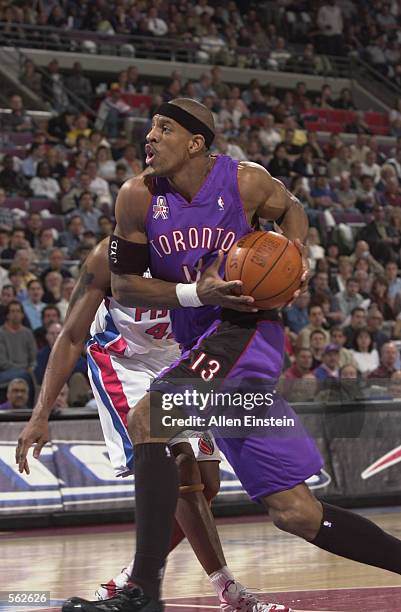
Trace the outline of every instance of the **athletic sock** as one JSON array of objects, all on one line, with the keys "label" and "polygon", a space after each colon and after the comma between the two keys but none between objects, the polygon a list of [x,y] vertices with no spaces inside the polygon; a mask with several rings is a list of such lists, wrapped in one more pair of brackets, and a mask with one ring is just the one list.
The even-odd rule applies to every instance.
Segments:
[{"label": "athletic sock", "polygon": [[352,560],[401,574],[401,541],[385,532],[374,523],[359,515],[328,504],[322,503],[323,511],[322,523],[319,531],[312,543],[324,550]]},{"label": "athletic sock", "polygon": [[178,472],[175,461],[172,457],[168,456],[165,444],[157,443],[148,443],[135,445],[135,476],[136,498],[136,551],[133,570],[131,577],[133,582],[139,585],[148,596],[157,601],[160,597],[160,587],[163,570],[170,546],[172,535],[174,517],[178,495]]},{"label": "athletic sock", "polygon": [[224,602],[223,592],[227,590],[227,588],[230,583],[234,584],[235,582],[234,577],[226,565],[219,570],[209,575],[209,578],[214,589],[218,597],[220,602]]}]

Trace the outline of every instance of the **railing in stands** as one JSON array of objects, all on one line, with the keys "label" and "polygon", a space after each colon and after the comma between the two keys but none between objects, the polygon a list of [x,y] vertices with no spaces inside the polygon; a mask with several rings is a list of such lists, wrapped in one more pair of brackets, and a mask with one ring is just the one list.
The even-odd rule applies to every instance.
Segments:
[{"label": "railing in stands", "polygon": [[[0,27],[0,46],[2,46],[2,52],[7,55],[7,60],[19,77],[21,77],[25,63],[28,59],[26,55],[19,49],[18,45],[12,45],[12,49],[9,48],[11,42],[8,38],[4,36]],[[74,108],[78,111],[86,113],[89,116],[95,117],[96,113],[94,111],[82,98],[65,86],[65,84],[60,82],[59,86],[63,92],[70,108]],[[52,100],[50,96],[46,94],[46,90],[42,89],[42,97],[52,108]],[[40,73],[45,80],[48,74],[46,70],[40,66],[36,66],[36,71]],[[25,86],[29,85],[25,82],[23,82]]]},{"label": "railing in stands", "polygon": [[[203,50],[201,43],[185,37],[178,38],[111,34],[80,30],[65,30],[52,27],[13,23],[0,22],[0,45],[67,52],[96,53],[100,55],[109,55],[166,61],[178,61],[188,63],[199,61],[199,52]],[[293,73],[312,74],[324,77],[344,77],[358,80],[362,86],[386,103],[391,106],[397,97],[401,96],[401,89],[388,78],[358,56],[351,54],[347,56],[316,56],[317,61],[315,71],[305,65],[300,58],[299,50],[291,49],[293,56],[280,71]],[[216,63],[229,66],[269,69],[269,61],[270,52],[268,48],[237,47],[231,50],[227,48],[222,56],[227,59],[216,60]]]}]

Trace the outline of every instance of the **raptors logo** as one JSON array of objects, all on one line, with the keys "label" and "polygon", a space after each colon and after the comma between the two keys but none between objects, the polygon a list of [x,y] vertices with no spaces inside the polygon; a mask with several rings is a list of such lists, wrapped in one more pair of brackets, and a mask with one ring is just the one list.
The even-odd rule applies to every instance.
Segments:
[{"label": "raptors logo", "polygon": [[214,451],[214,444],[209,435],[205,433],[199,438],[198,443],[199,449],[202,453],[207,455],[209,456],[213,455]]},{"label": "raptors logo", "polygon": [[158,219],[159,217],[164,220],[168,219],[169,213],[169,207],[164,196],[158,196],[156,205],[153,205],[153,217],[154,219]]}]

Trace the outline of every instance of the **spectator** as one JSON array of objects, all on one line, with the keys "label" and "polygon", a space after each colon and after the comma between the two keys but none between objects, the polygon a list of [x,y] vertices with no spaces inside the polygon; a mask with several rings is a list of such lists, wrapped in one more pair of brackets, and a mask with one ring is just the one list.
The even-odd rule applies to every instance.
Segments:
[{"label": "spectator", "polygon": [[50,177],[50,169],[47,161],[38,162],[36,176],[30,182],[30,187],[35,197],[43,197],[55,201],[60,191],[60,187],[58,183],[55,179]]},{"label": "spectator", "polygon": [[61,300],[57,303],[57,307],[60,311],[61,321],[64,322],[67,313],[72,292],[75,286],[75,280],[72,278],[64,278],[62,282],[61,296]]},{"label": "spectator", "polygon": [[352,354],[351,350],[345,347],[346,339],[343,329],[339,326],[333,326],[330,331],[330,343],[337,345],[339,348],[339,353],[340,359],[339,363],[341,368],[345,365],[351,364],[355,366],[356,364]]},{"label": "spectator", "polygon": [[395,314],[393,310],[389,296],[389,286],[388,282],[385,277],[379,276],[374,279],[371,289],[371,301],[376,305],[378,309],[382,314],[386,321],[395,319]]},{"label": "spectator", "polygon": [[373,337],[367,328],[361,328],[354,333],[353,344],[351,351],[359,372],[364,375],[368,375],[379,367],[379,355],[378,351],[374,346]]},{"label": "spectator", "polygon": [[312,373],[312,368],[313,358],[311,350],[308,348],[300,348],[296,353],[295,362],[292,366],[285,371],[284,376],[285,380],[301,379]]},{"label": "spectator", "polygon": [[288,159],[285,145],[282,143],[280,143],[275,147],[273,156],[267,168],[270,174],[275,177],[289,177],[291,173],[291,165]]},{"label": "spectator", "polygon": [[30,60],[26,60],[23,72],[21,76],[22,78],[22,82],[38,96],[42,98],[43,94],[42,89],[42,77],[41,73],[37,71],[34,63]]},{"label": "spectator", "polygon": [[320,175],[315,178],[315,184],[311,190],[311,196],[314,200],[316,208],[323,210],[337,207],[336,206],[336,200],[337,196],[334,190],[330,187],[327,176]]},{"label": "spectator", "polygon": [[96,129],[104,132],[107,137],[116,138],[122,128],[125,118],[131,114],[131,107],[122,99],[120,89],[118,83],[113,83],[110,88],[110,95],[105,98],[100,104],[95,125]]},{"label": "spectator", "polygon": [[350,150],[348,146],[344,145],[336,150],[328,165],[328,172],[331,179],[345,175],[347,175],[350,171],[351,164],[350,155]]},{"label": "spectator", "polygon": [[203,63],[208,63],[221,62],[223,56],[223,52],[226,47],[226,44],[222,36],[221,36],[215,23],[211,22],[206,33],[200,37],[200,50],[198,54],[199,61]]},{"label": "spectator", "polygon": [[21,378],[14,378],[9,384],[7,388],[7,401],[1,404],[0,405],[0,411],[5,410],[28,410],[29,394],[29,386],[25,379]]},{"label": "spectator", "polygon": [[0,325],[4,324],[6,319],[7,309],[8,304],[12,301],[16,301],[16,291],[13,285],[9,284],[5,284],[2,288],[0,294]]},{"label": "spectator", "polygon": [[24,301],[23,306],[26,317],[28,318],[31,329],[34,330],[41,326],[41,315],[43,308],[47,305],[42,300],[44,293],[42,284],[39,280],[33,279],[27,284],[28,299]]},{"label": "spectator", "polygon": [[31,247],[35,248],[39,246],[40,234],[42,230],[43,226],[43,222],[40,214],[38,213],[34,212],[29,215],[27,223],[25,232],[25,236]]},{"label": "spectator", "polygon": [[233,144],[229,142],[226,137],[222,135],[218,135],[215,140],[215,147],[217,148],[218,152],[223,154],[228,155],[240,161],[246,160],[248,159],[246,155],[239,145]]},{"label": "spectator", "polygon": [[151,7],[148,14],[147,25],[148,29],[152,35],[157,36],[165,36],[168,32],[168,26],[166,22],[159,16],[157,8]]},{"label": "spectator", "polygon": [[78,211],[73,216],[80,216],[84,229],[91,231],[96,234],[98,227],[98,219],[102,216],[102,212],[98,209],[94,207],[93,195],[89,192],[83,192],[80,197],[79,202],[79,207]]},{"label": "spectator", "polygon": [[99,217],[98,224],[99,231],[97,237],[98,237],[98,241],[100,241],[107,237],[112,235],[114,227],[114,225],[111,220],[107,215],[101,215],[103,216]]},{"label": "spectator", "polygon": [[43,308],[41,317],[42,319],[42,325],[34,331],[34,335],[36,342],[37,346],[39,350],[45,346],[46,346],[46,335],[48,327],[53,323],[61,323],[61,317],[60,312],[57,306],[49,304]]},{"label": "spectator", "polygon": [[343,88],[340,93],[340,97],[338,99],[335,103],[335,107],[338,109],[347,110],[356,110],[355,104],[354,103],[352,99],[352,95],[350,89],[348,88]]},{"label": "spectator", "polygon": [[358,260],[363,259],[369,264],[369,268],[376,274],[382,275],[384,273],[384,269],[382,265],[374,258],[370,252],[370,248],[368,243],[364,240],[358,240],[356,243],[354,253],[349,257],[349,261],[353,267],[355,266]]},{"label": "spectator", "polygon": [[362,173],[366,176],[370,176],[372,180],[375,185],[380,181],[381,175],[381,168],[377,161],[377,156],[375,151],[371,150],[366,154],[365,161],[366,162],[362,162]]},{"label": "spectator", "polygon": [[321,365],[323,356],[324,349],[328,342],[324,330],[320,329],[316,329],[311,332],[310,339],[310,349],[312,353],[313,358],[312,369],[314,370]]},{"label": "spectator", "polygon": [[8,129],[13,132],[21,132],[28,131],[32,130],[33,126],[32,119],[26,112],[23,106],[23,102],[21,96],[17,95],[12,95],[9,102],[11,110],[10,114],[4,116],[4,128]]},{"label": "spectator", "polygon": [[84,226],[80,214],[74,214],[67,220],[67,230],[60,235],[58,242],[58,246],[62,248],[66,248],[69,255],[73,254],[76,250],[81,242],[82,234],[84,230]]},{"label": "spectator", "polygon": [[142,162],[138,159],[134,145],[127,145],[124,149],[124,155],[118,159],[118,165],[123,165],[125,168],[125,178],[129,178],[138,174],[142,172]]},{"label": "spectator", "polygon": [[294,162],[292,170],[297,174],[310,179],[314,177],[315,173],[315,169],[313,159],[313,151],[311,146],[306,143],[303,147],[300,155]]},{"label": "spectator", "polygon": [[37,169],[40,162],[44,161],[46,150],[44,145],[37,143],[33,143],[30,149],[29,156],[24,159],[21,165],[21,169],[24,176],[30,179],[31,178],[37,175]]},{"label": "spectator", "polygon": [[310,345],[310,337],[312,332],[316,330],[322,331],[327,342],[329,342],[329,334],[325,328],[326,322],[322,308],[318,305],[312,305],[312,304],[308,307],[308,311],[310,323],[300,331],[297,341],[297,347],[308,348]]},{"label": "spectator", "polygon": [[362,305],[364,301],[363,297],[358,293],[359,286],[357,280],[353,277],[349,277],[346,282],[346,287],[344,291],[339,292],[336,296],[338,303],[339,307],[345,318],[349,316],[354,309],[355,308]]},{"label": "spectator", "polygon": [[54,58],[48,65],[47,69],[47,73],[44,77],[42,85],[42,88],[45,95],[54,109],[58,112],[63,112],[67,109],[69,102],[67,94],[64,85],[64,80],[59,70],[59,62]]},{"label": "spectator", "polygon": [[371,132],[370,128],[366,122],[364,118],[364,113],[361,111],[357,111],[354,116],[354,119],[350,123],[345,126],[345,132],[353,134],[369,135]]},{"label": "spectator", "polygon": [[12,301],[7,305],[6,321],[0,328],[0,383],[6,383],[15,378],[22,378],[32,385],[31,374],[35,365],[36,359],[36,346],[34,337],[32,331],[21,324],[24,318],[24,312],[21,304],[17,301]]},{"label": "spectator", "polygon": [[2,169],[0,173],[0,187],[5,190],[5,193],[10,196],[17,195],[25,196],[29,194],[29,189],[27,181],[22,172],[17,172],[14,167],[14,160],[12,156],[13,155],[5,154],[2,160]]},{"label": "spectator", "polygon": [[362,328],[366,327],[367,317],[365,309],[360,307],[355,307],[351,313],[351,317],[350,324],[346,326],[343,330],[346,338],[345,348],[352,348],[354,345],[354,338],[357,331]]},{"label": "spectator", "polygon": [[348,257],[344,256],[340,256],[338,262],[338,271],[335,277],[332,277],[331,282],[331,287],[333,292],[337,293],[345,290],[346,286],[346,282],[352,275],[353,271],[353,267]]},{"label": "spectator", "polygon": [[59,248],[54,248],[51,252],[49,256],[49,266],[42,272],[41,277],[42,282],[46,276],[49,272],[54,271],[60,273],[63,278],[71,278],[71,274],[68,269],[65,265],[65,257],[63,251]]},{"label": "spectator", "polygon": [[99,207],[103,204],[107,204],[111,208],[112,204],[112,200],[109,186],[106,180],[98,175],[96,160],[89,160],[86,167],[86,170],[90,178],[89,191],[96,196],[96,202]]},{"label": "spectator", "polygon": [[96,161],[98,172],[99,177],[107,181],[110,181],[114,179],[116,175],[116,163],[111,156],[110,147],[102,146],[98,148],[96,156]]},{"label": "spectator", "polygon": [[49,270],[43,278],[44,292],[43,301],[47,304],[56,304],[60,301],[61,297],[61,289],[62,285],[63,277],[59,271],[53,270]]},{"label": "spectator", "polygon": [[399,352],[395,343],[393,342],[385,342],[381,348],[380,353],[380,364],[377,368],[370,372],[368,379],[386,379],[390,380],[393,374],[393,373],[397,371],[396,364],[399,358]]},{"label": "spectator", "polygon": [[267,151],[268,153],[272,153],[275,148],[281,141],[281,137],[279,131],[273,126],[275,125],[274,118],[273,114],[265,114],[260,117],[260,128],[258,132],[258,137],[262,145]]},{"label": "spectator", "polygon": [[340,363],[339,347],[334,344],[328,344],[325,348],[323,352],[322,360],[322,364],[315,369],[314,374],[316,378],[320,383],[324,383],[330,380],[337,380],[339,377],[339,361]]},{"label": "spectator", "polygon": [[373,208],[377,203],[377,193],[375,189],[373,181],[371,176],[367,175],[361,175],[361,187],[356,189],[356,194],[357,198],[356,207],[363,213],[371,212]]},{"label": "spectator", "polygon": [[320,52],[327,55],[342,55],[343,45],[343,18],[341,8],[337,5],[335,0],[329,0],[319,8],[317,16],[317,24],[320,31],[320,40],[319,42]]},{"label": "spectator", "polygon": [[54,403],[53,414],[55,411],[57,412],[61,410],[66,409],[69,407],[69,389],[67,383],[62,387],[62,388]]},{"label": "spectator", "polygon": [[90,79],[84,76],[82,66],[80,62],[74,62],[71,75],[66,79],[66,85],[69,90],[74,94],[78,96],[84,100],[86,104],[91,105],[92,87]]},{"label": "spectator", "polygon": [[293,334],[297,334],[308,325],[309,321],[308,311],[308,307],[310,300],[310,295],[307,291],[297,297],[291,307],[284,309],[285,323]]},{"label": "spectator", "polygon": [[348,175],[341,175],[338,186],[336,190],[336,197],[338,202],[342,207],[344,211],[353,212],[358,212],[356,206],[357,198],[357,194],[356,190],[351,187],[351,183]]},{"label": "spectator", "polygon": [[385,277],[388,283],[388,296],[390,300],[394,301],[397,295],[401,294],[401,278],[398,277],[399,268],[396,262],[391,260],[386,263],[385,268]]},{"label": "spectator", "polygon": [[28,284],[31,280],[36,279],[36,275],[32,272],[34,252],[29,248],[21,249],[17,251],[12,265],[12,269],[16,269],[20,272],[22,279],[22,283],[21,285],[23,289],[26,289]]},{"label": "spectator", "polygon": [[384,320],[382,313],[378,309],[376,305],[372,305],[368,312],[367,321],[367,327],[372,336],[374,343],[375,347],[380,351],[383,344],[389,341],[388,335],[382,331],[382,328]]},{"label": "spectator", "polygon": [[49,256],[51,251],[55,245],[55,241],[54,232],[53,228],[45,228],[41,230],[39,237],[39,244],[35,251],[37,255],[38,261],[41,262],[41,260],[47,260]]}]

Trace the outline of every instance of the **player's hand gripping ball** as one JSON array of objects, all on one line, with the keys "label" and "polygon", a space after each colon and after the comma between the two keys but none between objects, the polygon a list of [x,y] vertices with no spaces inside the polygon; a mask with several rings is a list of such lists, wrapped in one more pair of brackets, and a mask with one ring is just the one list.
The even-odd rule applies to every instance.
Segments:
[{"label": "player's hand gripping ball", "polygon": [[232,246],[226,258],[225,271],[225,277],[226,281],[242,280],[242,294],[251,296],[255,299],[254,306],[260,309],[271,309],[283,307],[290,302],[301,285],[305,271],[300,250],[296,245],[283,235],[273,232],[257,231],[244,236]]}]

